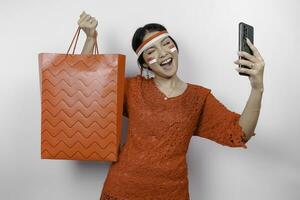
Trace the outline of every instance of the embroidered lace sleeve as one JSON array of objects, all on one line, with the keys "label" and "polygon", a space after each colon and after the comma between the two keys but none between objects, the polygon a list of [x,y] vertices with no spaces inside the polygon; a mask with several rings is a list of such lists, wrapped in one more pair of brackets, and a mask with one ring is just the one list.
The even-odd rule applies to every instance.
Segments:
[{"label": "embroidered lace sleeve", "polygon": [[[236,147],[240,147],[247,148],[245,138],[245,134],[242,129],[238,122],[241,115],[235,112],[230,111],[228,108],[215,98],[215,97],[210,91],[205,100],[199,119],[196,130],[193,135],[205,138],[216,142],[225,146]],[[252,134],[255,135],[255,133]]]},{"label": "embroidered lace sleeve", "polygon": [[108,194],[104,192],[103,191],[100,197],[100,200],[119,200],[119,199]]}]

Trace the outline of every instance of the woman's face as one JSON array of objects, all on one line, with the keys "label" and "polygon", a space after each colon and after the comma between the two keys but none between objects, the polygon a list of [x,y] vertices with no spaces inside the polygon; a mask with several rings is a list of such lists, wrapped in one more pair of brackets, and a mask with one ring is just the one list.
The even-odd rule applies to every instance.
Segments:
[{"label": "woman's face", "polygon": [[[167,36],[158,40],[145,50],[142,55],[147,65],[143,64],[145,68],[146,67],[148,66],[151,68],[155,75],[158,75],[165,78],[169,78],[176,74],[178,67],[178,52],[175,45],[171,39]],[[144,38],[143,41],[150,37],[157,32],[150,32],[152,33],[147,33]],[[172,62],[167,62],[167,64],[163,61],[167,61],[169,60]],[[175,47],[175,51],[172,52],[172,48],[174,50]]]}]

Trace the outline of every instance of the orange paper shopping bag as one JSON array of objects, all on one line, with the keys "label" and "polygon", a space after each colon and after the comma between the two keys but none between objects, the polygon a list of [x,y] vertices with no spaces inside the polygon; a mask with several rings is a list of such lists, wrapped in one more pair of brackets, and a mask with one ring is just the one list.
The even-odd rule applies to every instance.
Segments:
[{"label": "orange paper shopping bag", "polygon": [[[81,28],[79,26],[66,54],[52,53],[39,53],[39,60],[40,83],[41,95],[41,159],[87,160],[110,161],[117,161],[120,146],[121,136],[121,129],[124,95],[125,73],[125,55],[119,54],[99,54],[97,42],[97,34],[95,34],[95,44],[93,50],[93,54],[87,55],[74,54]],[[72,54],[69,54],[70,49],[73,44],[75,37],[76,39]]]}]

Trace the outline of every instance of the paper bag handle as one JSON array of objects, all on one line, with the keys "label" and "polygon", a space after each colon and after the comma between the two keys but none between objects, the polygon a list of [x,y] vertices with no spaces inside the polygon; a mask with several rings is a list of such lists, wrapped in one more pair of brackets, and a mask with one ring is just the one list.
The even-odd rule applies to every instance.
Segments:
[{"label": "paper bag handle", "polygon": [[[79,25],[74,35],[71,43],[66,54],[68,55],[72,45],[73,45],[74,41],[75,37],[76,38],[74,48],[73,46],[73,50],[72,54],[74,54],[77,43],[79,36],[81,28],[80,29]],[[93,47],[93,51],[92,54],[99,54],[97,40],[97,35],[98,35],[96,30],[95,30],[94,34],[93,38],[94,36],[95,42]]]}]

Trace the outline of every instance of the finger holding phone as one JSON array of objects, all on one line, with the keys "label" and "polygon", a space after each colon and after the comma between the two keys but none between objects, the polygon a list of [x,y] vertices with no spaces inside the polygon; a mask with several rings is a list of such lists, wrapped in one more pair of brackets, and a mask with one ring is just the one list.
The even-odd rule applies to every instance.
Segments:
[{"label": "finger holding phone", "polygon": [[234,69],[239,72],[239,74],[244,76],[248,76],[251,84],[251,88],[261,90],[263,91],[263,75],[265,63],[263,58],[258,50],[250,40],[248,37],[250,37],[253,42],[253,27],[249,25],[242,22],[240,23],[239,24],[239,49],[238,53],[239,59],[233,62],[238,65],[239,65],[239,67]]}]

